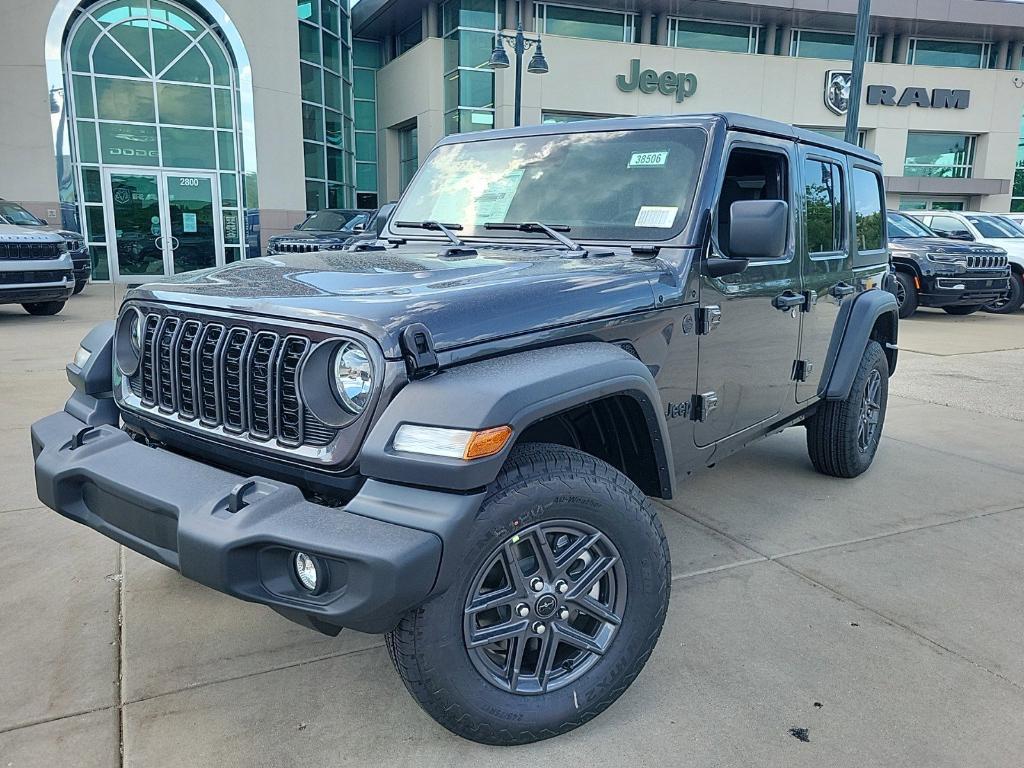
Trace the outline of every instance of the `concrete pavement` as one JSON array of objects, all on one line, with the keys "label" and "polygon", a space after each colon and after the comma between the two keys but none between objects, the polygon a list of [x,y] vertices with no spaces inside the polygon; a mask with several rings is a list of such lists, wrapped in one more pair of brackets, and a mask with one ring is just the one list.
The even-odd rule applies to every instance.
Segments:
[{"label": "concrete pavement", "polygon": [[[38,506],[31,477],[27,424],[61,406],[68,389],[62,368],[89,327],[115,309],[109,289],[92,285],[57,318],[31,318],[16,307],[0,307],[0,653],[0,766],[75,766],[506,765],[512,759],[533,765],[564,760],[594,765],[787,766],[1018,766],[1024,753],[1024,581],[1024,435],[1020,381],[1024,371],[1024,315],[954,317],[928,310],[901,324],[901,368],[893,380],[885,437],[872,471],[852,482],[823,478],[811,470],[800,429],[773,437],[688,480],[671,504],[658,506],[673,548],[673,600],[661,643],[637,681],[607,713],[565,737],[513,750],[483,747],[456,739],[417,708],[393,672],[379,637],[344,632],[336,639],[317,636],[264,609],[215,594]],[[790,735],[805,728],[808,742]]]}]

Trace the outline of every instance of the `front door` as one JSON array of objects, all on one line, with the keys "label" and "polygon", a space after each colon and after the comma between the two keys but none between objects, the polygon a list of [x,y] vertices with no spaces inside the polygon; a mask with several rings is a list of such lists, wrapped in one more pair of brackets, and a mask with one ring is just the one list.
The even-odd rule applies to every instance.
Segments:
[{"label": "front door", "polygon": [[222,233],[217,180],[213,174],[132,169],[107,169],[104,175],[108,240],[108,251],[111,255],[112,277],[143,281],[151,278],[224,264]]},{"label": "front door", "polygon": [[720,311],[717,324],[707,326],[699,337],[698,396],[702,396],[707,414],[694,428],[696,445],[705,446],[777,416],[794,398],[793,366],[799,344],[800,322],[800,276],[795,244],[794,171],[797,159],[790,144],[760,138],[756,141],[734,141],[730,147],[715,215],[715,234],[711,255],[721,257],[729,255],[728,236],[732,203],[744,200],[784,200],[789,204],[790,218],[787,254],[781,259],[752,260],[744,272],[719,278],[701,275],[701,303],[704,313]]}]

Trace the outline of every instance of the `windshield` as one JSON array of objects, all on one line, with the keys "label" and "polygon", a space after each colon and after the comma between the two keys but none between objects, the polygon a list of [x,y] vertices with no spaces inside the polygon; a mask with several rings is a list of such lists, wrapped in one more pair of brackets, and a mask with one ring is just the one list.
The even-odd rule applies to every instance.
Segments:
[{"label": "windshield", "polygon": [[0,201],[0,216],[11,224],[25,226],[44,226],[43,222],[21,206],[13,202]]},{"label": "windshield", "polygon": [[922,224],[910,217],[903,214],[890,213],[887,215],[888,233],[890,238],[909,238],[936,237],[937,235]]},{"label": "windshield", "polygon": [[361,214],[357,211],[324,209],[312,214],[296,229],[306,231],[341,231],[348,222]]},{"label": "windshield", "polygon": [[538,222],[570,228],[572,239],[667,239],[680,231],[687,220],[702,160],[707,135],[699,128],[664,128],[639,130],[590,132],[483,140],[441,146],[432,152],[404,195],[392,219],[402,223],[430,221],[461,225],[460,236],[483,236],[494,240],[502,235],[485,229],[484,224]]},{"label": "windshield", "polygon": [[1024,238],[1024,232],[1012,221],[1003,217],[995,216],[975,216],[967,215],[967,220],[977,228],[982,237],[993,239],[1015,239]]}]

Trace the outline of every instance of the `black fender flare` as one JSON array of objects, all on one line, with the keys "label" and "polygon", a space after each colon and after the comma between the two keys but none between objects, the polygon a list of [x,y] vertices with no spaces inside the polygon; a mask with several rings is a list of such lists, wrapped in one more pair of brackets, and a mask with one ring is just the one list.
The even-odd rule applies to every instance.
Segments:
[{"label": "black fender flare", "polygon": [[917,260],[910,257],[905,257],[893,255],[892,260],[893,270],[897,272],[902,272],[910,274],[911,276],[924,277],[924,272]]},{"label": "black fender flare", "polygon": [[[360,474],[374,479],[463,492],[483,488],[495,479],[518,437],[529,426],[550,415],[612,395],[625,395],[635,399],[646,419],[663,495],[670,498],[675,482],[667,427],[658,389],[650,370],[641,361],[616,345],[600,342],[583,342],[519,352],[446,369],[430,377],[412,382],[398,393],[375,424],[364,443],[359,460]],[[392,441],[398,427],[405,423],[468,430],[476,430],[508,425],[514,433],[502,451],[491,457],[469,461],[393,451]]]},{"label": "black fender flare", "polygon": [[879,319],[883,317],[883,327],[879,340],[889,359],[890,375],[896,368],[898,332],[898,305],[895,297],[887,291],[876,288],[864,291],[844,301],[840,308],[831,339],[827,358],[821,381],[821,394],[828,400],[843,400],[848,397],[865,349],[873,334]]}]

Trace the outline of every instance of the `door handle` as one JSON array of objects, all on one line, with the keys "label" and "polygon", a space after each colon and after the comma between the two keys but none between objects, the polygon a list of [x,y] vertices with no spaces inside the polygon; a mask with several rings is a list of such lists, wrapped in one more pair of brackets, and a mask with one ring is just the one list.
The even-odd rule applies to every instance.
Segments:
[{"label": "door handle", "polygon": [[154,241],[154,245],[156,249],[162,251],[163,249],[163,235],[156,237]]},{"label": "door handle", "polygon": [[840,282],[832,287],[830,291],[831,295],[837,298],[842,298],[855,292],[856,290],[855,286],[850,285],[844,282]]},{"label": "door handle", "polygon": [[802,294],[797,294],[792,291],[788,290],[773,299],[772,304],[775,308],[784,311],[788,311],[793,309],[802,308],[806,302],[806,297]]},{"label": "door handle", "polygon": [[176,250],[179,246],[180,242],[178,238],[172,235],[170,236],[171,242],[171,249]]}]

